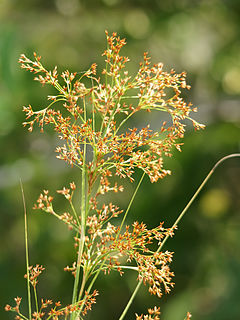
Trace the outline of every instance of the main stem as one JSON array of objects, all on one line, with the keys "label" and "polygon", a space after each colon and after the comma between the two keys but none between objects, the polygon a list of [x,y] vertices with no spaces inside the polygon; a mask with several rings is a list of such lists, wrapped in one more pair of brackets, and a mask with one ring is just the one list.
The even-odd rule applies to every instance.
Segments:
[{"label": "main stem", "polygon": [[[73,291],[72,304],[74,304],[77,302],[79,285],[82,256],[84,248],[85,236],[85,231],[86,211],[86,171],[85,164],[83,165],[82,176],[82,189],[81,196],[82,194],[81,201],[81,221],[80,240],[78,254],[77,261],[76,272]],[[75,320],[76,318],[76,313],[72,313],[71,320]],[[86,149],[86,145],[85,144],[84,149]]]},{"label": "main stem", "polygon": [[[185,207],[179,215],[172,227],[172,228],[176,227],[183,217],[196,198],[200,192],[212,175],[216,169],[221,163],[230,158],[239,157],[240,157],[240,153],[234,153],[236,154],[231,154],[220,159],[213,167],[201,184]],[[136,295],[138,291],[142,284],[143,280],[140,280],[135,289],[119,319],[119,320],[123,320]],[[170,235],[168,234],[164,239],[159,247],[157,251],[158,252],[161,250],[168,239]]]},{"label": "main stem", "polygon": [[[78,296],[79,286],[80,276],[82,257],[84,249],[85,237],[86,217],[87,213],[86,209],[87,189],[87,183],[86,185],[87,179],[86,157],[86,151],[87,145],[85,141],[83,148],[83,159],[81,181],[82,185],[81,186],[81,223],[80,236],[80,240],[77,259],[76,272],[74,284],[72,300],[72,304],[76,304],[78,300]],[[73,312],[71,316],[71,320],[75,320],[78,316],[77,312]],[[84,118],[86,121],[86,106],[84,102]],[[84,288],[85,284],[86,283],[82,283],[80,288]],[[86,281],[85,280],[85,277],[83,277],[82,282]]]}]

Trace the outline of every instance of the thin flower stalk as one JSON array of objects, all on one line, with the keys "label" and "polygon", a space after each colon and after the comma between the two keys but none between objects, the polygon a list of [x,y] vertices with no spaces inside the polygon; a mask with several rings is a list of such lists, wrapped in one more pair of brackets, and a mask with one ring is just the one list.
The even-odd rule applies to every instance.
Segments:
[{"label": "thin flower stalk", "polygon": [[[240,157],[240,153],[235,153],[226,156],[220,159],[213,167],[207,175],[190,200],[182,211],[179,215],[176,220],[172,226],[172,230],[176,229],[179,223],[182,219],[200,192],[206,184],[219,165],[225,161],[231,158]],[[123,320],[125,317],[135,297],[143,282],[142,278],[136,286],[129,300],[120,317],[119,320]],[[171,237],[174,234],[170,233],[166,234],[166,235],[161,243],[158,248],[156,252],[160,252],[170,236]],[[189,312],[186,319],[190,319],[191,318],[191,314]]]}]

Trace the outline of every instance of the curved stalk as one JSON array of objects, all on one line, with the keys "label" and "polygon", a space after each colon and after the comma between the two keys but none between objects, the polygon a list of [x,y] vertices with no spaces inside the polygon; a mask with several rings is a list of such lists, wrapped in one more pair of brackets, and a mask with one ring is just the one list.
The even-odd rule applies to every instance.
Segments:
[{"label": "curved stalk", "polygon": [[[222,158],[215,164],[206,177],[196,191],[190,200],[180,214],[172,226],[172,229],[176,227],[183,217],[198,195],[207,182],[210,178],[216,169],[221,163],[230,158],[236,157],[240,157],[240,153],[235,153],[237,154],[231,154]],[[162,248],[168,239],[170,235],[168,234],[164,239],[158,249],[157,252],[159,252]]]},{"label": "curved stalk", "polygon": [[[231,154],[222,158],[215,164],[206,177],[196,191],[190,200],[180,214],[172,226],[172,228],[176,227],[183,217],[198,195],[202,189],[206,184],[216,169],[221,163],[230,158],[239,157],[240,157],[240,153],[234,153],[236,154]],[[136,295],[138,291],[142,284],[143,280],[140,280],[137,285],[124,310],[119,319],[119,320],[123,320]],[[158,252],[161,250],[168,239],[170,235],[168,234],[164,239],[159,247],[157,251]]]}]

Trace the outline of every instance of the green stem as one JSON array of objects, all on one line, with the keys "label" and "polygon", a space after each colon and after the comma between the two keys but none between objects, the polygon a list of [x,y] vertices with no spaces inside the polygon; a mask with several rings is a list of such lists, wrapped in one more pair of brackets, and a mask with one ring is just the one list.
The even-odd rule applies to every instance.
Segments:
[{"label": "green stem", "polygon": [[72,200],[70,200],[70,205],[76,219],[76,220],[78,227],[80,227],[80,223],[79,218],[75,209],[73,205]]},{"label": "green stem", "polygon": [[25,254],[26,260],[27,278],[27,284],[28,300],[28,304],[29,320],[31,320],[32,319],[31,314],[32,314],[31,309],[31,295],[30,288],[29,269],[29,261],[28,244],[28,240],[27,221],[27,216],[25,199],[22,182],[20,178],[20,184],[22,195],[23,204],[24,208],[24,226],[25,244]]},{"label": "green stem", "polygon": [[128,120],[134,113],[135,112],[131,112],[127,117],[123,119],[121,123],[119,125],[117,129],[114,134],[114,136],[116,136],[119,130],[126,121],[128,121]]},{"label": "green stem", "polygon": [[[130,201],[124,216],[116,238],[119,236],[121,230],[127,215],[129,211],[134,200],[138,190],[142,182],[145,175],[145,173],[143,173],[141,177],[133,195]],[[88,287],[87,292],[90,293],[90,291],[98,276],[100,272],[103,268],[102,268],[107,258],[107,255],[98,269],[94,277]],[[84,303],[83,302],[81,309],[79,311],[80,314],[82,308],[83,308]],[[133,296],[132,300],[134,298]]]},{"label": "green stem", "polygon": [[[100,266],[91,282],[88,287],[86,291],[87,291],[89,295],[91,290],[91,289],[98,276],[100,272],[100,270],[101,272],[103,268],[102,268],[107,258],[106,256],[105,258]],[[83,300],[83,302],[79,310],[78,311],[78,315],[80,314],[84,306],[86,298],[86,295]]]},{"label": "green stem", "polygon": [[[200,192],[212,175],[216,169],[221,163],[230,158],[239,157],[240,157],[240,153],[234,153],[236,154],[231,154],[222,158],[216,163],[203,181],[194,194],[190,200],[180,214],[174,223],[172,227],[172,228],[176,227],[183,217],[196,198]],[[123,312],[119,319],[119,320],[123,320],[136,295],[143,281],[144,280],[140,280],[138,283]],[[157,251],[158,252],[161,250],[168,239],[170,235],[168,234],[164,239],[159,247]]]},{"label": "green stem", "polygon": [[[84,245],[85,233],[85,216],[84,212],[85,208],[84,204],[85,202],[85,194],[84,190],[85,186],[85,169],[83,169],[82,174],[82,196],[81,203],[82,201],[81,208],[81,230],[80,241],[79,245],[77,262],[75,279],[74,284],[72,300],[72,304],[75,304],[77,300],[78,290],[80,275],[81,263]],[[75,319],[75,313],[72,313],[71,318],[73,320]]]},{"label": "green stem", "polygon": [[[65,223],[76,231],[79,232],[79,226],[78,226],[74,223],[64,220],[56,213],[55,213],[53,209],[52,210],[50,213],[51,214],[62,222],[64,222]],[[45,210],[44,211],[48,213],[50,212],[46,210]]]},{"label": "green stem", "polygon": [[39,314],[38,302],[37,295],[36,286],[32,287],[34,288],[34,294],[36,309],[37,315],[37,319],[39,319],[38,312]]},{"label": "green stem", "polygon": [[[79,283],[80,277],[80,273],[82,258],[84,247],[85,239],[85,235],[86,213],[86,199],[87,191],[86,182],[87,178],[86,157],[86,141],[84,144],[83,160],[82,171],[82,180],[81,201],[81,230],[79,247],[78,254],[77,262],[75,279],[74,284],[72,300],[72,304],[74,304],[77,302]],[[75,320],[77,315],[74,311],[71,316],[71,320]],[[84,102],[84,117],[86,120],[86,106]]]},{"label": "green stem", "polygon": [[87,290],[88,293],[90,293],[90,291],[99,274],[100,272],[101,270],[102,272],[102,268],[106,261],[107,259],[107,255],[102,262],[95,275],[88,287]]},{"label": "green stem", "polygon": [[143,173],[136,188],[134,193],[129,203],[126,211],[122,220],[118,233],[116,237],[116,241],[117,239],[118,238],[124,223],[128,213],[134,200],[137,193],[142,182],[145,175],[145,172],[143,172]]},{"label": "green stem", "polygon": [[87,279],[85,270],[83,270],[83,275],[81,287],[79,292],[78,301],[80,301],[83,293],[84,288],[86,284],[86,279]]},{"label": "green stem", "polygon": [[128,303],[125,308],[119,319],[119,320],[123,320],[126,314],[134,299],[142,283],[142,279],[141,281],[139,281],[133,293],[128,302]]},{"label": "green stem", "polygon": [[[21,319],[28,320],[29,320],[29,319],[19,312],[18,315]],[[13,312],[15,312],[14,310]]]}]

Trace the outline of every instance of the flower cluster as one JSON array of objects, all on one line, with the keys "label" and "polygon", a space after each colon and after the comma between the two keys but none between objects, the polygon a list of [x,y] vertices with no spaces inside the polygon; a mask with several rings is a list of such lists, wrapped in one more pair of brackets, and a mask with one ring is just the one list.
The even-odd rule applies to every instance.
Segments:
[{"label": "flower cluster", "polygon": [[[88,292],[85,292],[85,296],[84,300],[78,301],[78,303],[61,307],[61,303],[60,301],[53,303],[53,301],[49,299],[41,299],[40,307],[39,311],[34,311],[31,316],[32,316],[31,320],[38,320],[49,319],[58,320],[62,319],[67,320],[71,315],[74,311],[82,310],[81,312],[82,316],[86,316],[87,312],[92,309],[92,305],[96,303],[96,297],[98,294],[97,290],[94,290],[92,294],[88,294]],[[5,311],[11,311],[17,313],[16,320],[24,320],[28,319],[20,312],[20,305],[22,298],[18,297],[14,299],[16,303],[16,307],[12,307],[9,305],[5,305]]]},{"label": "flower cluster", "polygon": [[174,284],[172,280],[174,273],[170,271],[169,265],[171,262],[173,253],[168,251],[163,252],[159,251],[152,251],[151,248],[154,241],[157,241],[158,247],[161,247],[162,241],[166,236],[173,235],[173,231],[163,228],[163,222],[156,228],[150,230],[142,223],[135,222],[132,227],[132,231],[130,233],[129,226],[126,227],[126,231],[124,233],[117,235],[116,239],[110,247],[111,249],[118,250],[121,256],[126,256],[128,262],[135,261],[138,272],[138,279],[143,281],[143,283],[149,285],[149,292],[160,297],[162,296],[162,285],[163,285],[166,293],[169,293]]},{"label": "flower cluster", "polygon": [[[170,156],[174,147],[180,150],[181,142],[178,141],[184,137],[185,125],[182,120],[188,119],[192,122],[195,128],[199,129],[204,127],[190,117],[190,113],[197,110],[190,103],[186,103],[181,96],[181,90],[191,88],[186,83],[186,73],[177,74],[173,69],[170,73],[164,71],[161,63],[152,65],[146,52],[135,77],[131,77],[124,68],[129,59],[120,55],[120,51],[126,43],[125,39],[121,39],[114,33],[110,37],[107,32],[108,47],[103,54],[106,58],[106,68],[101,72],[105,77],[105,83],[101,83],[101,78],[96,78],[96,63],[78,79],[77,74],[66,71],[61,74],[64,83],[61,84],[56,68],[52,71],[46,70],[41,63],[41,58],[35,54],[35,61],[31,60],[22,54],[20,58],[21,67],[37,74],[35,79],[43,84],[50,84],[54,86],[58,94],[48,97],[52,102],[44,109],[37,111],[33,111],[31,106],[24,107],[28,121],[23,124],[28,125],[31,132],[36,121],[43,131],[43,126],[51,123],[59,134],[59,138],[64,141],[63,145],[57,147],[58,158],[80,168],[84,165],[84,150],[83,145],[88,145],[91,156],[87,166],[89,175],[91,177],[90,188],[99,175],[105,176],[107,171],[112,171],[121,177],[128,177],[133,180],[132,176],[136,168],[140,168],[148,174],[153,183],[171,172],[163,168],[163,156]],[[144,111],[161,111],[169,114],[169,121],[163,121],[158,130],[151,129],[149,125],[141,129],[129,128],[124,132],[124,128],[131,117],[137,112]],[[88,88],[83,81],[90,77],[92,85]],[[63,106],[61,110],[55,106],[61,102]],[[68,113],[67,117],[64,108]],[[134,95],[130,94],[134,91]]]},{"label": "flower cluster", "polygon": [[[82,269],[88,268],[88,277],[99,269],[106,273],[116,269],[122,276],[123,270],[120,263],[123,259],[129,263],[135,260],[136,266],[135,268],[139,274],[138,279],[149,285],[149,293],[162,297],[162,284],[166,293],[169,293],[174,284],[172,281],[174,274],[170,271],[169,264],[171,263],[173,253],[168,251],[162,252],[155,252],[150,249],[154,241],[160,246],[165,237],[174,235],[174,230],[171,228],[164,228],[161,222],[159,226],[149,230],[144,223],[134,222],[130,231],[130,226],[126,226],[123,233],[120,227],[113,226],[110,220],[119,216],[124,212],[112,203],[104,204],[99,208],[97,199],[91,199],[90,212],[86,221],[86,229],[84,254],[81,260]],[[79,230],[79,226],[77,221],[70,213],[58,214],[54,211],[52,202],[49,207],[49,200],[54,198],[41,194],[37,204],[34,208],[38,208],[55,215],[60,220],[69,225],[75,230]],[[74,276],[76,276],[76,263],[74,262],[72,267],[67,266],[64,271],[71,271]],[[64,188],[60,192],[71,202],[71,198],[69,195],[70,189]],[[79,231],[79,237],[75,237],[76,248],[78,248],[81,238],[81,234]],[[43,204],[43,198],[45,198],[45,204]],[[44,191],[46,195],[49,191]]]},{"label": "flower cluster", "polygon": [[160,314],[160,308],[155,307],[152,309],[148,309],[148,315],[142,315],[138,316],[136,313],[136,320],[160,320],[159,316]]},{"label": "flower cluster", "polygon": [[38,278],[40,275],[45,269],[43,266],[37,264],[35,267],[31,266],[29,267],[28,274],[26,274],[23,276],[27,279],[29,275],[29,281],[34,288],[36,288],[36,286],[38,283]]},{"label": "flower cluster", "polygon": [[[148,309],[148,313],[147,315],[143,315],[143,314],[139,316],[136,313],[136,320],[160,320],[159,316],[160,314],[160,306],[159,308],[155,307],[152,309]],[[186,317],[185,320],[190,320],[191,318],[191,314],[188,312]]]}]

